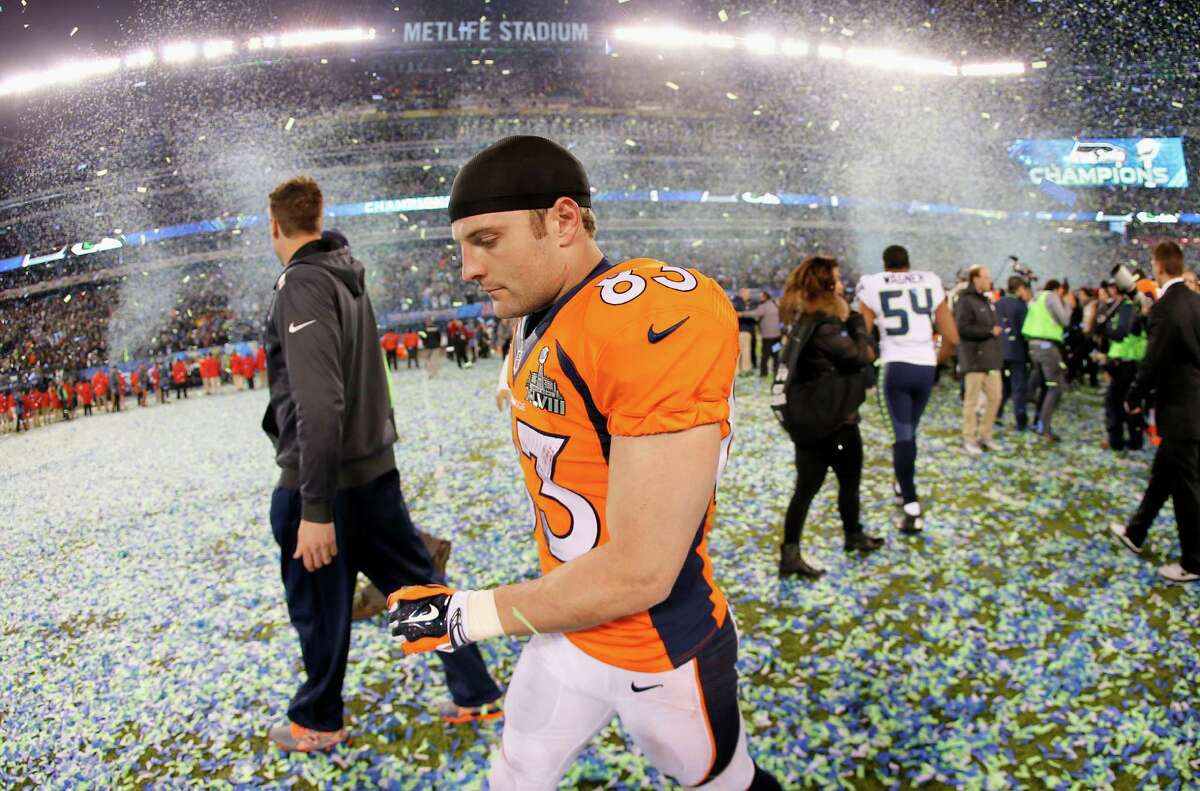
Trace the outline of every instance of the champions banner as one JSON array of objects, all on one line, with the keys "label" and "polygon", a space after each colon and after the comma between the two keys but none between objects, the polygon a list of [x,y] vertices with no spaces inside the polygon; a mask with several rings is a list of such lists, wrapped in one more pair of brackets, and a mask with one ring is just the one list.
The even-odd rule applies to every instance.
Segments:
[{"label": "champions banner", "polygon": [[1183,189],[1189,186],[1181,137],[1166,138],[1110,138],[1079,140],[1016,140],[1009,146],[1009,156],[1024,168],[1030,182],[1038,186],[1044,181],[1066,188],[1109,187],[1133,187]]}]

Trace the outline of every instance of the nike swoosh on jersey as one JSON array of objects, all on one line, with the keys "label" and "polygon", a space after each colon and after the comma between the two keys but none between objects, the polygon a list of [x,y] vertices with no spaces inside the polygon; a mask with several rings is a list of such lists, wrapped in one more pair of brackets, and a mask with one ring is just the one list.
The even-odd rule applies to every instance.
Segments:
[{"label": "nike swoosh on jersey", "polygon": [[412,614],[403,620],[402,623],[409,624],[423,623],[435,620],[439,617],[439,609],[435,606],[430,604],[425,612]]},{"label": "nike swoosh on jersey", "polygon": [[631,690],[636,693],[642,692],[657,688],[663,687],[663,684],[659,684],[642,687],[637,686],[635,682],[631,682]]},{"label": "nike swoosh on jersey", "polygon": [[293,322],[289,326],[289,333],[293,334],[314,323],[317,320],[310,320],[298,325]]},{"label": "nike swoosh on jersey", "polygon": [[647,335],[648,341],[652,344],[657,343],[661,341],[676,330],[690,318],[689,315],[675,324],[660,332],[656,332],[652,324],[648,329]]}]

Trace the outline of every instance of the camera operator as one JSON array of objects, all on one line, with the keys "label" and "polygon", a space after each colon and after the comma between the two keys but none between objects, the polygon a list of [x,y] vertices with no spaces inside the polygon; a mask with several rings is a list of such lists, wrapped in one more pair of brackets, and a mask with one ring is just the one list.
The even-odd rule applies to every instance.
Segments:
[{"label": "camera operator", "polygon": [[1181,562],[1162,566],[1158,573],[1166,580],[1179,583],[1200,581],[1200,296],[1183,285],[1183,250],[1174,242],[1162,242],[1153,249],[1154,276],[1161,286],[1159,298],[1149,314],[1149,341],[1144,358],[1126,398],[1125,410],[1139,413],[1151,395],[1162,442],[1155,456],[1148,485],[1138,510],[1128,526],[1112,525],[1110,529],[1132,553],[1140,555],[1151,523],[1169,492],[1174,507],[1181,550]]},{"label": "camera operator", "polygon": [[1063,349],[1064,331],[1069,324],[1075,300],[1065,283],[1053,279],[1046,283],[1042,292],[1030,305],[1021,331],[1029,343],[1029,354],[1033,367],[1032,386],[1035,390],[1045,386],[1045,396],[1041,399],[1036,430],[1050,442],[1057,442],[1058,438],[1052,431],[1052,418],[1062,396],[1065,368]]}]

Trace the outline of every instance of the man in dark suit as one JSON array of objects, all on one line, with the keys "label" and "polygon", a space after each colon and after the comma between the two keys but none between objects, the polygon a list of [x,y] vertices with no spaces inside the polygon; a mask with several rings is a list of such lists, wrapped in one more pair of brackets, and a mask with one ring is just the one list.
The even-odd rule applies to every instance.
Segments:
[{"label": "man in dark suit", "polygon": [[1028,423],[1027,409],[1028,391],[1028,355],[1027,342],[1021,332],[1028,310],[1028,302],[1033,298],[1028,284],[1022,277],[1013,275],[1008,281],[1008,293],[996,303],[995,310],[1002,328],[1001,341],[1003,356],[1003,376],[1000,415],[1011,397],[1016,430],[1025,431]]},{"label": "man in dark suit", "polygon": [[1200,581],[1200,295],[1189,290],[1183,282],[1183,252],[1177,243],[1164,241],[1155,247],[1153,255],[1154,274],[1160,286],[1160,295],[1149,316],[1149,343],[1146,354],[1128,394],[1125,407],[1130,413],[1138,413],[1152,393],[1157,425],[1162,441],[1153,463],[1150,480],[1141,505],[1128,526],[1112,525],[1109,530],[1134,554],[1140,554],[1153,519],[1169,493],[1174,506],[1181,548],[1181,562],[1160,567],[1159,575],[1176,583]]}]

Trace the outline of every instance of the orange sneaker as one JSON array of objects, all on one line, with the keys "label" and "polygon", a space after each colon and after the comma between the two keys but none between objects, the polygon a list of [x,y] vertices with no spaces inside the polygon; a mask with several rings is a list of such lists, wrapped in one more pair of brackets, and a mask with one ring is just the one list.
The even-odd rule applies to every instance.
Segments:
[{"label": "orange sneaker", "polygon": [[285,752],[329,752],[339,744],[348,741],[348,734],[344,728],[337,731],[319,731],[310,729],[293,722],[269,728],[269,740]]},{"label": "orange sneaker", "polygon": [[504,715],[501,698],[491,703],[476,707],[467,707],[459,706],[451,700],[444,701],[440,704],[438,712],[444,722],[456,725],[476,721],[492,721],[501,719]]}]

